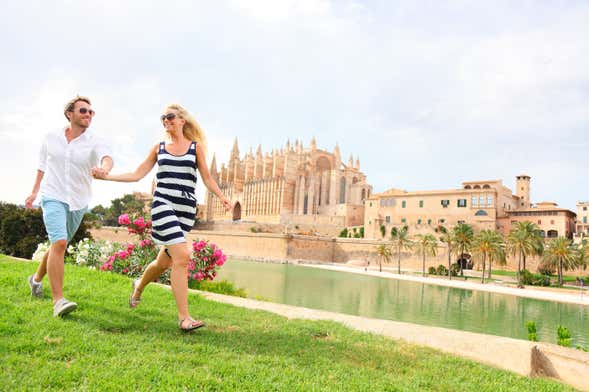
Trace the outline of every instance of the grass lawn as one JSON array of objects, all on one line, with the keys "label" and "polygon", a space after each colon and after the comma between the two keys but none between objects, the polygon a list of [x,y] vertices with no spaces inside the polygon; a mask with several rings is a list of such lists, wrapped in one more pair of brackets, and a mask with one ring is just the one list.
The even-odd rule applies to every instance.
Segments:
[{"label": "grass lawn", "polygon": [[541,379],[531,379],[432,350],[348,329],[337,323],[291,320],[265,312],[248,310],[206,300],[198,295],[190,295],[192,314],[205,320],[208,326],[188,335],[177,329],[175,308],[171,291],[153,285],[145,291],[142,302],[136,310],[129,310],[127,303],[131,282],[122,276],[66,265],[65,291],[67,298],[78,302],[78,310],[64,319],[53,318],[48,286],[45,280],[45,299],[31,299],[26,279],[36,268],[36,263],[18,261],[0,254],[0,368],[0,390],[270,390],[301,391],[317,390],[400,391],[410,390],[475,391],[559,391],[572,389],[560,383]]}]

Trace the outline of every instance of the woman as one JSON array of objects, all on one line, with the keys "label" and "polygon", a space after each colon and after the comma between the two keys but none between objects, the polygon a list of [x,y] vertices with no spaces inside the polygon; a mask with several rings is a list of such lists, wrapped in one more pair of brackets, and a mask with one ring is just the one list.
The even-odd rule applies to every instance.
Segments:
[{"label": "woman", "polygon": [[184,331],[190,331],[205,326],[202,321],[192,319],[188,310],[188,289],[187,268],[191,252],[186,240],[186,235],[194,225],[196,209],[196,200],[194,195],[197,178],[197,168],[206,187],[220,198],[226,211],[231,210],[231,205],[221,192],[217,184],[211,177],[206,164],[204,149],[204,135],[199,125],[186,109],[176,103],[167,106],[161,118],[166,134],[166,139],[153,147],[144,161],[134,172],[116,175],[108,174],[104,170],[96,169],[92,171],[94,178],[122,182],[136,182],[146,176],[157,162],[158,166],[156,187],[151,209],[152,225],[152,237],[155,243],[162,245],[157,259],[148,265],[140,279],[134,281],[132,293],[129,300],[130,307],[134,308],[139,304],[142,290],[171,266],[171,286],[178,310],[179,328]]}]

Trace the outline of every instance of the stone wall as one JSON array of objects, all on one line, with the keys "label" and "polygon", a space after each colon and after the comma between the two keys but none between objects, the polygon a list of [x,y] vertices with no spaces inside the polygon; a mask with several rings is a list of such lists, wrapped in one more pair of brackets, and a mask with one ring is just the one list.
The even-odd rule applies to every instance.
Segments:
[{"label": "stone wall", "polygon": [[[232,231],[204,230],[194,230],[188,235],[192,240],[199,239],[208,240],[220,246],[228,256],[237,258],[281,262],[287,261],[294,262],[317,263],[351,263],[357,265],[376,264],[380,262],[376,247],[382,243],[391,245],[390,241],[382,241],[366,239],[344,238],[276,233],[259,233]],[[90,230],[94,238],[121,242],[128,241],[129,237],[125,229],[104,227]],[[401,269],[422,270],[422,260],[420,256],[404,251],[401,255]],[[439,246],[436,255],[426,257],[425,267],[426,271],[431,266],[436,267],[441,264],[447,267],[448,263],[447,249],[443,246]],[[517,268],[517,258],[510,257],[505,265],[501,266],[494,264],[492,269],[513,270]],[[526,268],[533,272],[537,272],[537,267],[541,261],[537,256],[526,260]],[[394,249],[390,262],[391,266],[397,266],[397,256]],[[478,257],[474,257],[474,269],[482,269]],[[580,271],[581,275],[586,275],[586,271]]]}]

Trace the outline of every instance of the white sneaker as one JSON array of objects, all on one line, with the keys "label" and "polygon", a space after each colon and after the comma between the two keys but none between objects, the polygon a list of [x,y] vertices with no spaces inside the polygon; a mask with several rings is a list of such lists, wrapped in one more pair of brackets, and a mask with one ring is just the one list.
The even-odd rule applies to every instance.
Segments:
[{"label": "white sneaker", "polygon": [[31,295],[34,297],[39,298],[43,298],[42,285],[42,283],[38,283],[34,281],[34,275],[31,275],[28,280],[29,285],[31,290]]},{"label": "white sneaker", "polygon": [[54,309],[53,313],[54,317],[62,317],[68,314],[73,311],[77,308],[77,304],[75,302],[71,302],[64,298],[63,298],[59,300],[54,304]]}]

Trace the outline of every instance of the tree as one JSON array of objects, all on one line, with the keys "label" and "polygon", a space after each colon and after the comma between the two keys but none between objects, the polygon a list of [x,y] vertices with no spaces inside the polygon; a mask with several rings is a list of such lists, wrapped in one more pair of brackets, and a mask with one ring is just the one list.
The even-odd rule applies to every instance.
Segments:
[{"label": "tree", "polygon": [[382,272],[382,261],[384,260],[385,263],[389,263],[391,258],[392,254],[390,247],[385,244],[381,244],[377,246],[377,253],[379,256],[379,272]]},{"label": "tree", "polygon": [[453,227],[453,232],[455,243],[456,248],[460,250],[459,256],[460,264],[460,275],[463,276],[462,257],[463,259],[464,252],[469,251],[474,237],[474,232],[472,226],[464,223],[460,223]]},{"label": "tree", "polygon": [[531,250],[529,253],[524,251],[522,260],[523,264],[523,269],[526,269],[526,260],[527,256],[532,255],[536,255],[541,256],[543,252],[544,246],[544,240],[540,234],[540,230],[539,226],[534,223],[529,221],[516,222],[516,227],[520,230],[524,231],[529,239],[531,246]]},{"label": "tree", "polygon": [[381,238],[384,238],[386,234],[386,226],[383,224],[380,225]]},{"label": "tree", "polygon": [[438,226],[438,230],[441,234],[440,241],[446,244],[447,248],[448,262],[448,278],[451,279],[451,257],[455,247],[455,240],[454,233],[443,226]]},{"label": "tree", "polygon": [[545,250],[543,260],[550,264],[557,267],[558,277],[558,285],[562,287],[563,281],[562,277],[563,275],[563,269],[567,270],[572,269],[579,265],[579,250],[570,240],[565,237],[560,236],[550,241]]},{"label": "tree", "polygon": [[534,223],[527,221],[522,221],[515,223],[507,238],[508,250],[511,254],[518,256],[517,277],[517,281],[518,287],[521,287],[521,270],[522,258],[524,261],[524,270],[525,268],[525,259],[526,255],[541,254],[543,250],[543,240],[539,233],[539,227]]},{"label": "tree", "polygon": [[502,257],[504,258],[505,254],[504,250],[505,244],[501,235],[495,230],[486,229],[478,233],[474,238],[472,245],[472,250],[476,253],[482,255],[482,269],[481,282],[484,283],[486,265],[486,261],[489,260],[489,263]]},{"label": "tree", "polygon": [[412,246],[412,242],[408,235],[408,226],[404,226],[400,229],[393,227],[391,230],[391,240],[397,252],[398,262],[398,274],[401,274],[400,267],[401,252],[405,250],[411,250]]},{"label": "tree", "polygon": [[111,205],[106,211],[104,220],[104,224],[110,226],[118,226],[118,217],[122,214],[129,214],[130,216],[137,215],[143,215],[145,206],[144,202],[136,198],[135,194],[126,194],[121,198],[116,198],[111,201]]},{"label": "tree", "polygon": [[416,237],[415,244],[415,248],[416,252],[422,256],[422,275],[425,276],[425,262],[426,256],[435,256],[437,253],[437,240],[433,234],[419,234],[414,237]]}]

